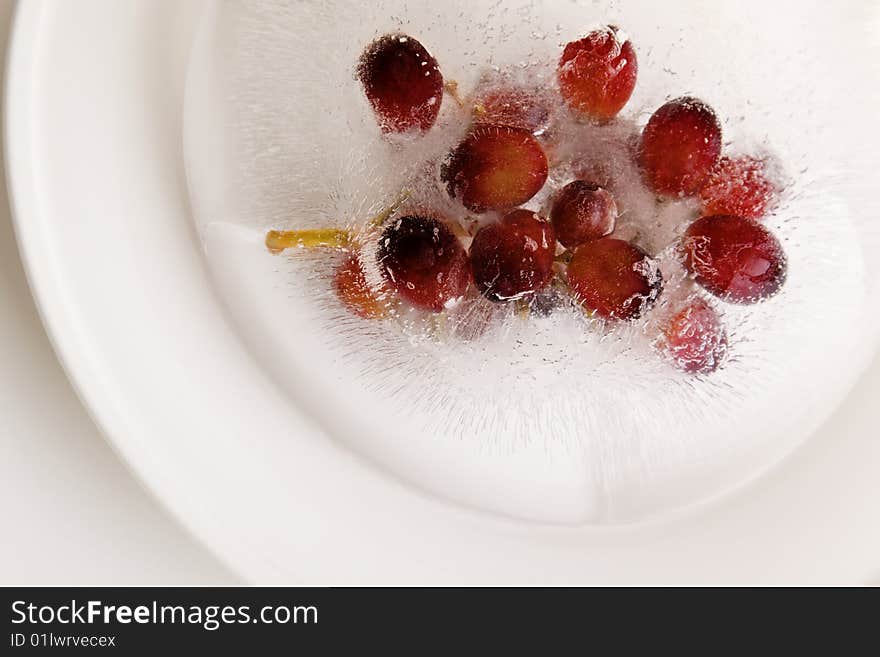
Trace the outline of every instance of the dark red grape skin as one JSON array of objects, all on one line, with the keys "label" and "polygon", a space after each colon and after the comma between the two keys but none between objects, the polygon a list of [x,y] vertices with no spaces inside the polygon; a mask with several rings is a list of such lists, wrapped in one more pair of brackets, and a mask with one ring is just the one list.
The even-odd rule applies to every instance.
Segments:
[{"label": "dark red grape skin", "polygon": [[697,299],[689,303],[676,313],[663,329],[662,348],[675,366],[685,372],[707,374],[717,370],[723,361],[728,349],[728,337],[720,318],[713,308],[704,299]]},{"label": "dark red grape skin", "polygon": [[614,231],[618,211],[615,200],[607,190],[595,184],[580,180],[576,180],[565,186],[554,199],[550,216],[558,241],[567,248],[571,249],[583,243],[609,235]]},{"label": "dark red grape skin", "polygon": [[567,44],[558,65],[557,75],[562,95],[571,110],[579,115],[598,120],[607,120],[616,116],[628,101],[635,87],[638,67],[635,52],[629,40],[621,42],[617,28],[607,27],[590,33],[584,38]]},{"label": "dark red grape skin", "polygon": [[470,248],[471,266],[475,283],[479,291],[490,301],[501,302],[524,297],[544,288],[552,278],[556,243],[552,226],[535,213],[521,209],[508,213],[500,221],[483,227],[476,233]]},{"label": "dark red grape skin", "polygon": [[782,246],[771,232],[753,220],[730,215],[716,215],[699,218],[686,230],[682,243],[685,265],[702,287],[725,301],[742,304],[756,303],[773,295],[781,288],[787,276],[787,260]]},{"label": "dark red grape skin", "polygon": [[605,319],[633,320],[639,317],[651,306],[661,292],[662,280],[659,270],[646,253],[628,242],[614,238],[608,237],[582,244],[576,249],[567,268],[568,284],[578,301],[588,310]]},{"label": "dark red grape skin", "polygon": [[436,61],[418,40],[403,34],[397,33],[386,35],[371,43],[362,54],[357,73],[369,101],[384,132],[405,132],[414,130],[427,131],[435,122],[439,113],[443,96],[443,78]]},{"label": "dark red grape skin", "polygon": [[459,240],[444,222],[435,217],[423,215],[406,215],[389,224],[380,238],[377,258],[385,278],[401,297],[417,307],[438,313],[465,294],[471,278],[468,256]]},{"label": "dark red grape skin", "polygon": [[731,158],[723,156],[699,192],[706,215],[727,214],[753,219],[759,219],[765,216],[773,207],[778,199],[779,188],[768,176],[766,162],[757,158],[747,157]]},{"label": "dark red grape skin", "polygon": [[482,125],[476,126],[451,154],[442,169],[441,174],[451,197],[459,199],[464,206],[473,212],[480,213],[492,210],[507,210],[528,202],[543,186],[548,176],[548,161],[543,149],[534,136],[526,129],[508,126]]},{"label": "dark red grape skin", "polygon": [[712,108],[700,100],[688,96],[670,101],[659,108],[650,118],[642,134],[638,156],[648,186],[657,194],[672,197],[695,195],[701,188],[719,161],[722,144],[721,126]]}]

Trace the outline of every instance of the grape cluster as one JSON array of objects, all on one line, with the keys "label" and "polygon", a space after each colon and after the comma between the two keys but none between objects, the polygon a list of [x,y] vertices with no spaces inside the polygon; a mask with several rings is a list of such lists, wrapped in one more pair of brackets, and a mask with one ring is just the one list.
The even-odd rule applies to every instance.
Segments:
[{"label": "grape cluster", "polygon": [[[452,111],[467,127],[465,135],[438,164],[439,191],[475,217],[470,231],[448,212],[448,201],[403,210],[397,203],[371,222],[376,248],[368,248],[367,230],[355,235],[332,229],[313,231],[272,231],[266,241],[273,253],[295,245],[331,246],[349,251],[333,278],[338,298],[357,316],[373,319],[389,317],[401,303],[426,312],[441,313],[458,303],[471,289],[493,303],[534,303],[536,316],[548,313],[545,300],[563,292],[590,315],[609,323],[633,321],[652,310],[665,287],[657,260],[637,245],[616,236],[620,207],[608,182],[574,178],[544,198],[538,211],[522,207],[540,195],[558,162],[553,162],[554,118],[562,112],[574,120],[602,125],[613,122],[635,90],[638,68],[636,52],[629,38],[617,27],[605,27],[567,44],[558,59],[555,87],[505,82],[480,86],[464,101],[453,83],[445,82],[437,61],[417,39],[399,32],[382,36],[366,47],[357,65],[357,77],[382,132],[420,135],[438,123],[444,92],[453,96],[458,106]],[[762,158],[723,156],[722,126],[712,107],[697,98],[682,96],[663,104],[648,120],[631,151],[645,186],[661,199],[696,198],[702,215],[685,228],[675,248],[691,279],[706,292],[727,303],[757,303],[778,292],[786,277],[786,256],[778,240],[758,221],[775,208],[780,191]],[[670,303],[658,325],[656,343],[674,365],[687,372],[708,373],[721,366],[729,346],[721,316],[705,296],[697,293],[682,303]],[[373,258],[382,282],[369,285],[364,271]]]}]

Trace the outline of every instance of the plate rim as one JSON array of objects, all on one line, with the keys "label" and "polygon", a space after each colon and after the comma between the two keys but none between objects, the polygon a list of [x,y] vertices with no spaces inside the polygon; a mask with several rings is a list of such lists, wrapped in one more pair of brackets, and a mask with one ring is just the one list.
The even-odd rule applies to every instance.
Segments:
[{"label": "plate rim", "polygon": [[[53,274],[40,258],[40,223],[24,221],[24,217],[42,217],[36,203],[34,171],[29,159],[34,155],[30,142],[31,118],[17,99],[29,95],[32,90],[26,72],[45,3],[39,0],[16,4],[9,47],[4,94],[4,144],[13,224],[28,282],[42,321],[56,354],[76,393],[112,449],[135,477],[181,526],[189,528],[199,541],[235,571],[261,580],[277,569],[273,567],[260,569],[227,544],[222,550],[214,544],[204,523],[196,520],[160,490],[162,477],[154,472],[148,472],[143,462],[138,463],[131,446],[120,433],[104,402],[96,398],[97,389],[87,384],[85,372],[94,372],[94,366],[90,364],[64,330],[63,301],[53,283]],[[451,526],[464,527],[476,522],[488,525],[492,532],[517,535],[523,527],[521,523],[485,519],[484,514],[472,514],[459,509],[440,511],[441,504],[417,494],[421,506],[442,513]],[[645,528],[622,527],[608,530],[609,535],[641,534]],[[711,502],[714,512],[736,504],[737,500],[726,500],[721,505]],[[558,530],[542,528],[537,533],[551,535]],[[687,516],[700,515],[695,509],[688,509]],[[779,479],[775,472],[764,480]],[[870,569],[871,574],[876,568],[876,562]]]}]

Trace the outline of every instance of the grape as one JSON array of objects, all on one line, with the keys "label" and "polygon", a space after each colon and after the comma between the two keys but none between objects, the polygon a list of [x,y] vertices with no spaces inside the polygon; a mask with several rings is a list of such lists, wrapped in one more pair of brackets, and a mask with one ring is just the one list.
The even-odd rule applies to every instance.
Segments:
[{"label": "grape", "polygon": [[351,253],[336,270],[334,278],[334,288],[338,297],[346,307],[359,316],[367,319],[376,318],[383,318],[389,314],[388,289],[373,290],[367,282],[359,256]]},{"label": "grape", "polygon": [[639,160],[648,184],[655,193],[666,196],[689,196],[698,192],[718,162],[722,145],[721,126],[712,108],[696,98],[682,97],[671,101],[660,107],[650,118],[642,134],[639,152]]},{"label": "grape", "polygon": [[722,214],[734,215],[752,219],[758,219],[766,215],[776,203],[778,194],[777,186],[767,177],[765,161],[750,157],[732,158],[722,157],[717,166],[710,175],[699,194],[702,200],[705,213],[709,215]]},{"label": "grape", "polygon": [[504,210],[513,208],[529,200],[543,187],[548,175],[548,163],[545,153],[536,139],[528,130],[508,126],[488,125],[478,125],[451,154],[441,170],[441,177],[447,186],[450,196],[460,199],[463,205],[471,211],[479,213],[491,210]]},{"label": "grape", "polygon": [[471,278],[468,257],[459,240],[444,222],[432,216],[420,215],[407,215],[392,222],[384,231],[380,238],[377,258],[387,281],[401,296],[415,306],[437,312],[453,304],[465,294]]},{"label": "grape", "polygon": [[470,248],[471,265],[475,283],[479,291],[490,301],[500,302],[520,298],[538,291],[547,285],[553,276],[553,265],[556,246],[553,227],[534,212],[520,209],[508,213],[501,221],[484,226],[476,234]]},{"label": "grape", "polygon": [[550,216],[557,238],[561,244],[570,249],[588,241],[601,238],[613,232],[618,212],[614,198],[608,191],[598,185],[580,180],[567,184],[559,193],[554,200]]},{"label": "grape", "polygon": [[476,122],[485,124],[503,125],[527,130],[537,136],[543,134],[549,126],[551,112],[547,102],[540,91],[512,87],[498,87],[487,90],[479,94],[474,103],[474,117]]},{"label": "grape", "polygon": [[663,329],[663,338],[660,345],[676,367],[688,373],[711,373],[720,366],[727,352],[728,346],[727,334],[721,321],[714,309],[704,299],[698,299],[689,303],[676,314]]},{"label": "grape", "polygon": [[361,56],[357,72],[359,80],[384,132],[405,132],[413,130],[427,131],[435,122],[439,113],[443,95],[443,79],[436,60],[427,51],[420,42],[404,34],[396,33],[383,36],[369,45]]},{"label": "grape", "polygon": [[576,249],[567,269],[567,277],[569,285],[579,302],[599,317],[626,320],[638,318],[651,306],[661,292],[662,280],[659,270],[650,258],[639,248],[623,240],[608,237],[582,244]]},{"label": "grape", "polygon": [[606,120],[615,117],[628,101],[635,87],[638,67],[635,52],[629,40],[623,40],[614,26],[590,32],[585,38],[567,44],[558,65],[557,74],[562,96],[572,111],[588,118]]},{"label": "grape", "polygon": [[786,280],[787,264],[785,254],[780,244],[773,234],[753,220],[730,215],[715,215],[700,218],[687,229],[683,241],[685,265],[700,285],[713,294],[727,301],[744,304],[756,303],[776,293]]}]

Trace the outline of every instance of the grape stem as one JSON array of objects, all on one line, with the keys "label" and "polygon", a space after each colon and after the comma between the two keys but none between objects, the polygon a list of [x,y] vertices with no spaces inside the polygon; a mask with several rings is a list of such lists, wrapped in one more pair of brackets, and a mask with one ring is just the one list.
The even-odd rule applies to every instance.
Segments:
[{"label": "grape stem", "polygon": [[285,231],[272,230],[267,233],[265,243],[268,250],[273,253],[279,253],[289,248],[315,248],[319,247],[338,248],[347,248],[351,243],[351,235],[349,231],[343,229],[327,228]]},{"label": "grape stem", "polygon": [[[270,253],[278,254],[289,248],[327,248],[346,249],[350,247],[357,241],[353,232],[349,230],[336,228],[319,228],[300,230],[272,230],[267,233],[265,239],[265,244]],[[394,202],[374,216],[369,222],[368,227],[379,227],[391,216],[395,213],[410,196],[410,190],[403,189],[398,195]]]},{"label": "grape stem", "polygon": [[403,189],[398,195],[391,205],[381,211],[370,220],[369,225],[373,227],[379,227],[398,210],[405,201],[410,197],[411,193],[408,189]]},{"label": "grape stem", "polygon": [[460,108],[464,108],[466,103],[460,94],[458,82],[454,80],[448,80],[444,82],[444,90],[453,98]]}]

